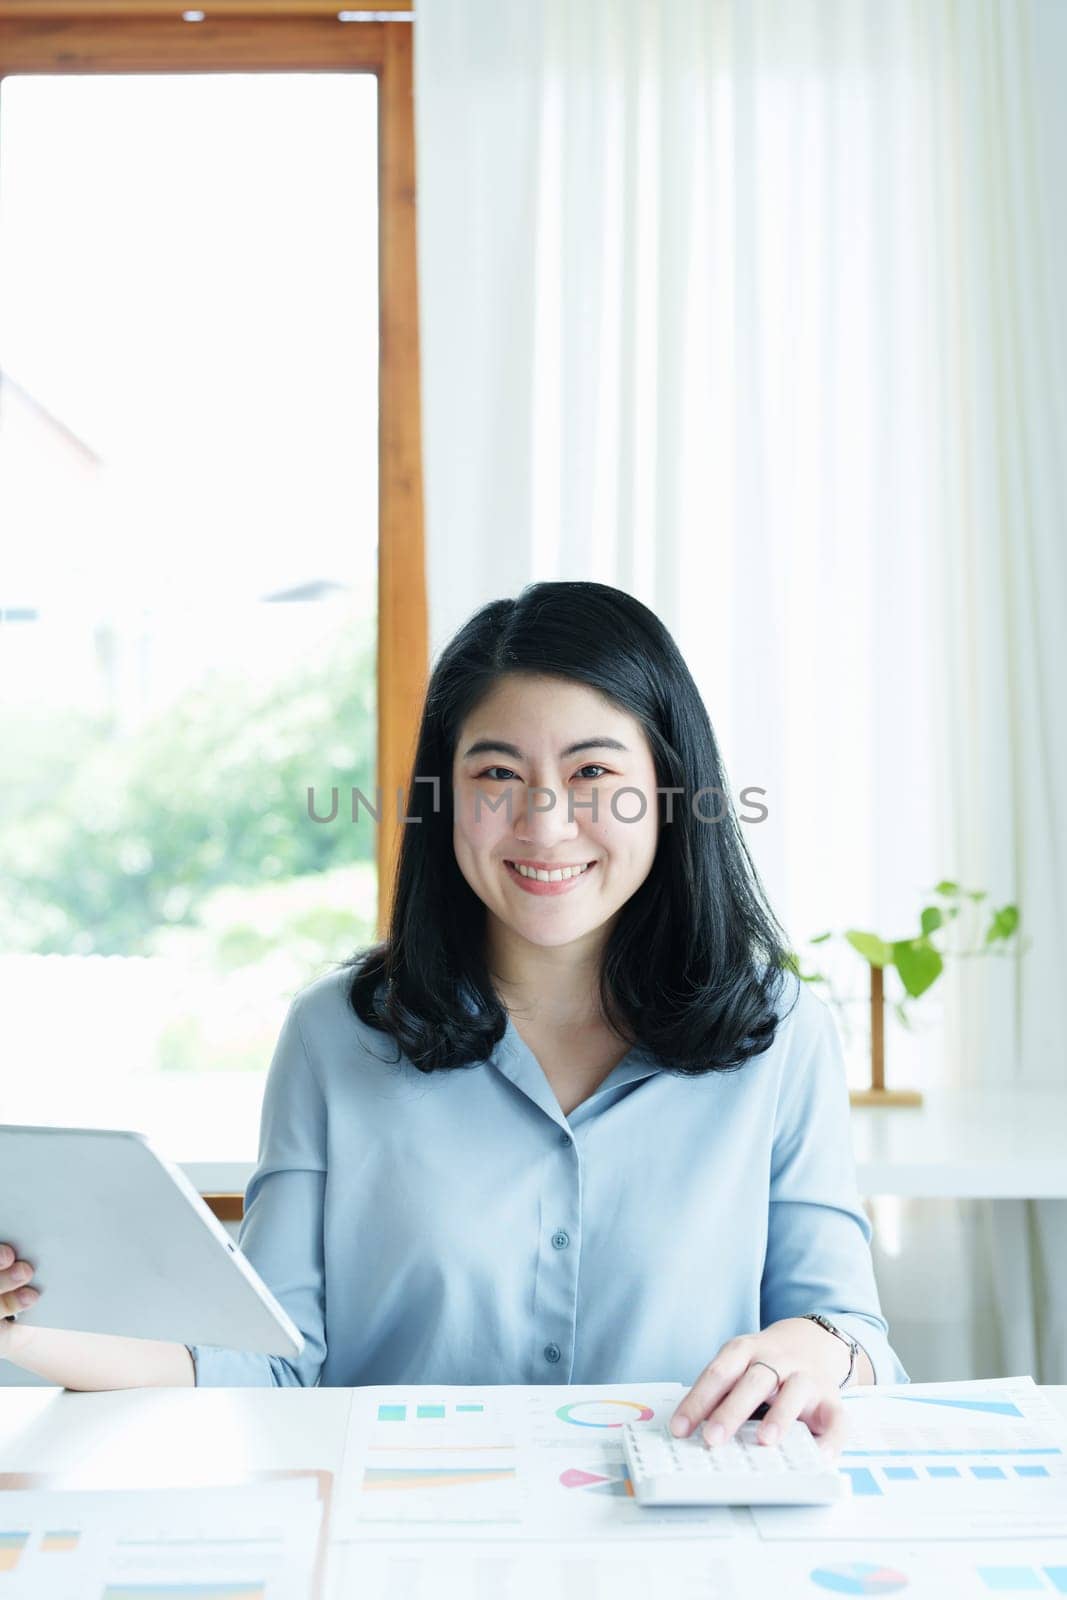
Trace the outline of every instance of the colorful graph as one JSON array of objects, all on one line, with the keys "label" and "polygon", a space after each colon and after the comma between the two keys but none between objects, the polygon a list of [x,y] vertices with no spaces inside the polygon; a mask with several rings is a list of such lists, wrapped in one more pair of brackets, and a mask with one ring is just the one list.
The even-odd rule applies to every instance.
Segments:
[{"label": "colorful graph", "polygon": [[[853,1496],[879,1496],[886,1492],[882,1485],[958,1483],[967,1479],[991,1483],[1026,1482],[1051,1479],[1046,1465],[1016,1462],[1000,1465],[985,1463],[952,1465],[919,1463],[915,1466],[895,1465],[845,1466],[838,1469],[850,1479]],[[843,1454],[877,1454],[873,1452],[843,1452]],[[983,1452],[983,1454],[1001,1454],[1001,1452]]]},{"label": "colorful graph", "polygon": [[0,1531],[0,1574],[15,1570],[29,1537],[28,1531]]},{"label": "colorful graph", "polygon": [[101,1594],[101,1600],[264,1600],[267,1586],[261,1581],[224,1583],[211,1582],[107,1584]]},{"label": "colorful graph", "polygon": [[515,1466],[457,1468],[453,1467],[401,1467],[365,1468],[361,1485],[363,1491],[448,1488],[463,1485],[514,1479],[517,1472]]},{"label": "colorful graph", "polygon": [[812,1581],[821,1588],[836,1594],[867,1596],[898,1593],[908,1587],[908,1578],[899,1570],[875,1563],[853,1562],[833,1566],[816,1568],[810,1574]]},{"label": "colorful graph", "polygon": [[559,1483],[566,1488],[619,1497],[634,1498],[634,1491],[627,1466],[622,1463],[617,1470],[606,1472],[600,1470],[571,1467],[560,1474]]},{"label": "colorful graph", "polygon": [[622,1427],[626,1422],[651,1420],[654,1415],[652,1408],[638,1402],[609,1398],[595,1400],[571,1402],[558,1408],[555,1415],[563,1421],[573,1425],[603,1428]]},{"label": "colorful graph", "polygon": [[954,1457],[975,1456],[1060,1456],[1064,1453],[1060,1447],[1047,1446],[1043,1447],[1014,1447],[992,1448],[977,1447],[972,1449],[936,1448],[888,1449],[883,1448],[861,1449],[844,1449],[841,1455],[857,1457],[925,1457],[943,1455],[950,1455]]},{"label": "colorful graph", "polygon": [[46,1531],[42,1536],[40,1548],[43,1553],[56,1553],[73,1551],[77,1549],[80,1535],[78,1530],[57,1529]]},{"label": "colorful graph", "polygon": [[[408,1420],[409,1407],[404,1403],[379,1404],[377,1418],[379,1422],[404,1422]],[[445,1418],[449,1409],[444,1403],[416,1403],[412,1420],[439,1420]],[[456,1403],[450,1409],[454,1415],[467,1415],[484,1412],[484,1405],[480,1403]]]},{"label": "colorful graph", "polygon": [[1047,1593],[1067,1594],[1067,1566],[1047,1566],[1041,1569],[1028,1566],[997,1565],[978,1567],[978,1575],[988,1590],[1001,1593]]},{"label": "colorful graph", "polygon": [[1000,1397],[956,1399],[943,1397],[896,1394],[873,1396],[865,1394],[843,1395],[845,1403],[860,1404],[873,1400],[880,1405],[898,1402],[909,1405],[924,1405],[947,1409],[1021,1418],[1024,1414],[1013,1400]]}]

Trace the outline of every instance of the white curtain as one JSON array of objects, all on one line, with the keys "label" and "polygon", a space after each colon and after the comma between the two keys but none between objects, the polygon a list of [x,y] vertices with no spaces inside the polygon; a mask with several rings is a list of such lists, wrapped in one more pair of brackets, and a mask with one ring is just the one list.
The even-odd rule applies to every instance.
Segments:
[{"label": "white curtain", "polygon": [[[745,833],[772,900],[797,946],[826,927],[866,926],[895,937],[912,930],[926,890],[946,875],[1020,905],[1031,948],[1023,962],[961,962],[923,1006],[927,1024],[914,1038],[889,1026],[890,1070],[897,1083],[1066,1083],[1054,974],[1067,895],[1067,742],[1055,692],[1067,672],[1063,639],[1064,409],[1066,246],[1054,233],[1067,138],[1059,97],[1067,66],[1067,25],[1055,0],[418,0],[415,28],[420,293],[431,646],[434,654],[475,607],[537,578],[591,578],[629,589],[664,617],[694,671],[725,755],[732,789],[765,788],[769,818]],[[1065,1383],[1064,1260],[1052,1250],[1059,1202],[875,1202],[878,1277],[896,1345],[914,1378],[1022,1371]]]}]

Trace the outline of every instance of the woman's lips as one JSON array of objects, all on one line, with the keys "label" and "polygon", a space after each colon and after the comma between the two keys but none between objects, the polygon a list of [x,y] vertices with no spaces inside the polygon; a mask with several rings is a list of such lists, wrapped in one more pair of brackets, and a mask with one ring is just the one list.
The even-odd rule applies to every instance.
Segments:
[{"label": "woman's lips", "polygon": [[565,894],[577,888],[595,869],[597,864],[595,861],[576,877],[554,881],[545,881],[523,876],[510,862],[505,861],[504,865],[509,877],[523,890],[531,895],[550,896]]}]

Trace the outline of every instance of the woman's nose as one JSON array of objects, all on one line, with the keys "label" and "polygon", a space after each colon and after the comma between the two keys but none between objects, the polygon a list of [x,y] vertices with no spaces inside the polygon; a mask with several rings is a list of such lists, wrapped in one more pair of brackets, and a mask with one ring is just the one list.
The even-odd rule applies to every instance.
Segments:
[{"label": "woman's nose", "polygon": [[534,788],[528,791],[524,806],[517,814],[515,825],[516,836],[525,840],[543,840],[552,838],[573,836],[577,825],[576,818],[569,818],[565,795],[548,785]]}]

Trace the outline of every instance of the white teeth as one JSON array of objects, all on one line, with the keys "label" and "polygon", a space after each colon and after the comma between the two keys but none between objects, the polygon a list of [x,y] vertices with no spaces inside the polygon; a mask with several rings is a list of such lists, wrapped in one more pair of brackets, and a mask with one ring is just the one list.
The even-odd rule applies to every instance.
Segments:
[{"label": "white teeth", "polygon": [[512,863],[516,870],[525,877],[546,882],[560,881],[579,876],[587,870],[590,863],[576,868],[556,869],[550,872],[531,868]]}]

